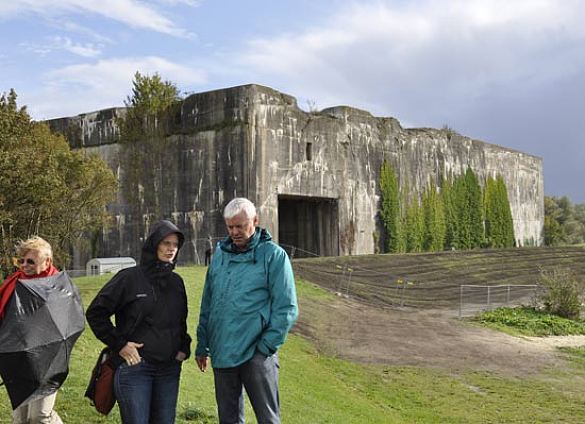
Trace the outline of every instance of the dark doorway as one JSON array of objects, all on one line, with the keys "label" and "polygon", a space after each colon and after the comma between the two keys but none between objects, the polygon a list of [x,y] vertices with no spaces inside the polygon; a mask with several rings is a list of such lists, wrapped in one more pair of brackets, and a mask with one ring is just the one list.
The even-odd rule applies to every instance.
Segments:
[{"label": "dark doorway", "polygon": [[279,234],[279,242],[291,256],[298,257],[325,256],[337,256],[339,252],[338,209],[337,199],[279,195],[278,200]]}]

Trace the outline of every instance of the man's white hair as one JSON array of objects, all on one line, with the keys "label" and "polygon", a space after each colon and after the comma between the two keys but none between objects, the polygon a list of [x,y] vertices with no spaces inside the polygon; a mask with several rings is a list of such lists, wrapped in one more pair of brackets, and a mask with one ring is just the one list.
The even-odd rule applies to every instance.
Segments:
[{"label": "man's white hair", "polygon": [[230,219],[239,214],[243,212],[245,213],[246,217],[251,219],[256,217],[257,213],[254,205],[251,201],[246,198],[233,198],[227,205],[224,209],[223,215],[225,219]]}]

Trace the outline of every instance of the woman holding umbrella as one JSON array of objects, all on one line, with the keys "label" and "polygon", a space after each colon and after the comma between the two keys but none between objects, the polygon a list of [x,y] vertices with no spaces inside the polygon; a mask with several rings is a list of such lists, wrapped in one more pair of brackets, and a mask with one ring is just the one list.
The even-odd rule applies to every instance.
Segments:
[{"label": "woman holding umbrella", "polygon": [[[113,353],[113,362],[117,367],[114,379],[114,389],[122,420],[126,424],[173,424],[175,419],[181,364],[190,354],[190,337],[187,333],[187,301],[184,283],[181,277],[173,272],[178,252],[184,241],[183,233],[170,221],[162,220],[154,225],[150,235],[142,247],[140,265],[119,271],[100,291],[90,305],[86,313],[87,320],[96,337],[106,344]],[[115,316],[115,327],[109,318]]]},{"label": "woman holding umbrella", "polygon": [[[18,280],[42,278],[57,274],[58,270],[52,264],[52,249],[49,243],[40,237],[33,237],[19,243],[16,247],[17,258],[14,264],[19,267],[17,271],[6,278],[0,288],[0,326],[15,289]],[[13,411],[13,424],[30,423],[41,423],[62,424],[62,420],[53,409],[57,395],[56,390],[53,394],[22,404]]]}]

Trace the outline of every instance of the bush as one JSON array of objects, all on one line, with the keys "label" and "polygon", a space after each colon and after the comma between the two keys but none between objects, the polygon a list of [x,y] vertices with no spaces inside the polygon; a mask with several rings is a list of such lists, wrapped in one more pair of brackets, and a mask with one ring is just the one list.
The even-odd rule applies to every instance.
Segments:
[{"label": "bush", "polygon": [[504,307],[482,313],[475,320],[486,326],[513,333],[531,336],[540,336],[581,335],[585,334],[585,322],[581,321],[574,321],[541,311],[528,306],[514,308]]},{"label": "bush", "polygon": [[538,300],[542,303],[545,312],[569,319],[574,320],[579,319],[582,302],[583,298],[584,286],[583,282],[577,279],[574,273],[569,269],[565,269],[557,267],[550,270],[541,270],[539,283],[544,289]]}]

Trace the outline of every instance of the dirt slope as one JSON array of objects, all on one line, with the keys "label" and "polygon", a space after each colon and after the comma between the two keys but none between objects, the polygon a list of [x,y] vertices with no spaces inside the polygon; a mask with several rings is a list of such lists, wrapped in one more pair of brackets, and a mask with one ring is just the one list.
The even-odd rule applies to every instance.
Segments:
[{"label": "dirt slope", "polygon": [[[519,255],[516,249],[510,253],[489,251],[482,259],[480,252],[455,255],[448,253],[449,259],[435,253],[430,259],[427,255],[390,255],[319,259],[294,261],[296,275],[340,294],[326,298],[300,297],[301,314],[296,330],[315,340],[320,348],[329,353],[360,362],[438,367],[454,371],[467,370],[480,370],[512,375],[523,375],[541,372],[544,368],[564,366],[563,355],[554,347],[560,344],[585,345],[585,337],[545,339],[515,337],[472,325],[458,318],[458,285],[472,281],[488,282],[495,273],[510,284],[516,281],[523,284],[538,277],[538,266],[561,264],[583,274],[585,263],[585,249],[527,249]],[[383,281],[391,282],[398,276],[416,281],[419,287],[403,298],[401,308],[395,285]],[[349,290],[344,289],[349,277],[342,270],[348,263],[353,269]],[[453,272],[444,271],[450,268]]]}]

